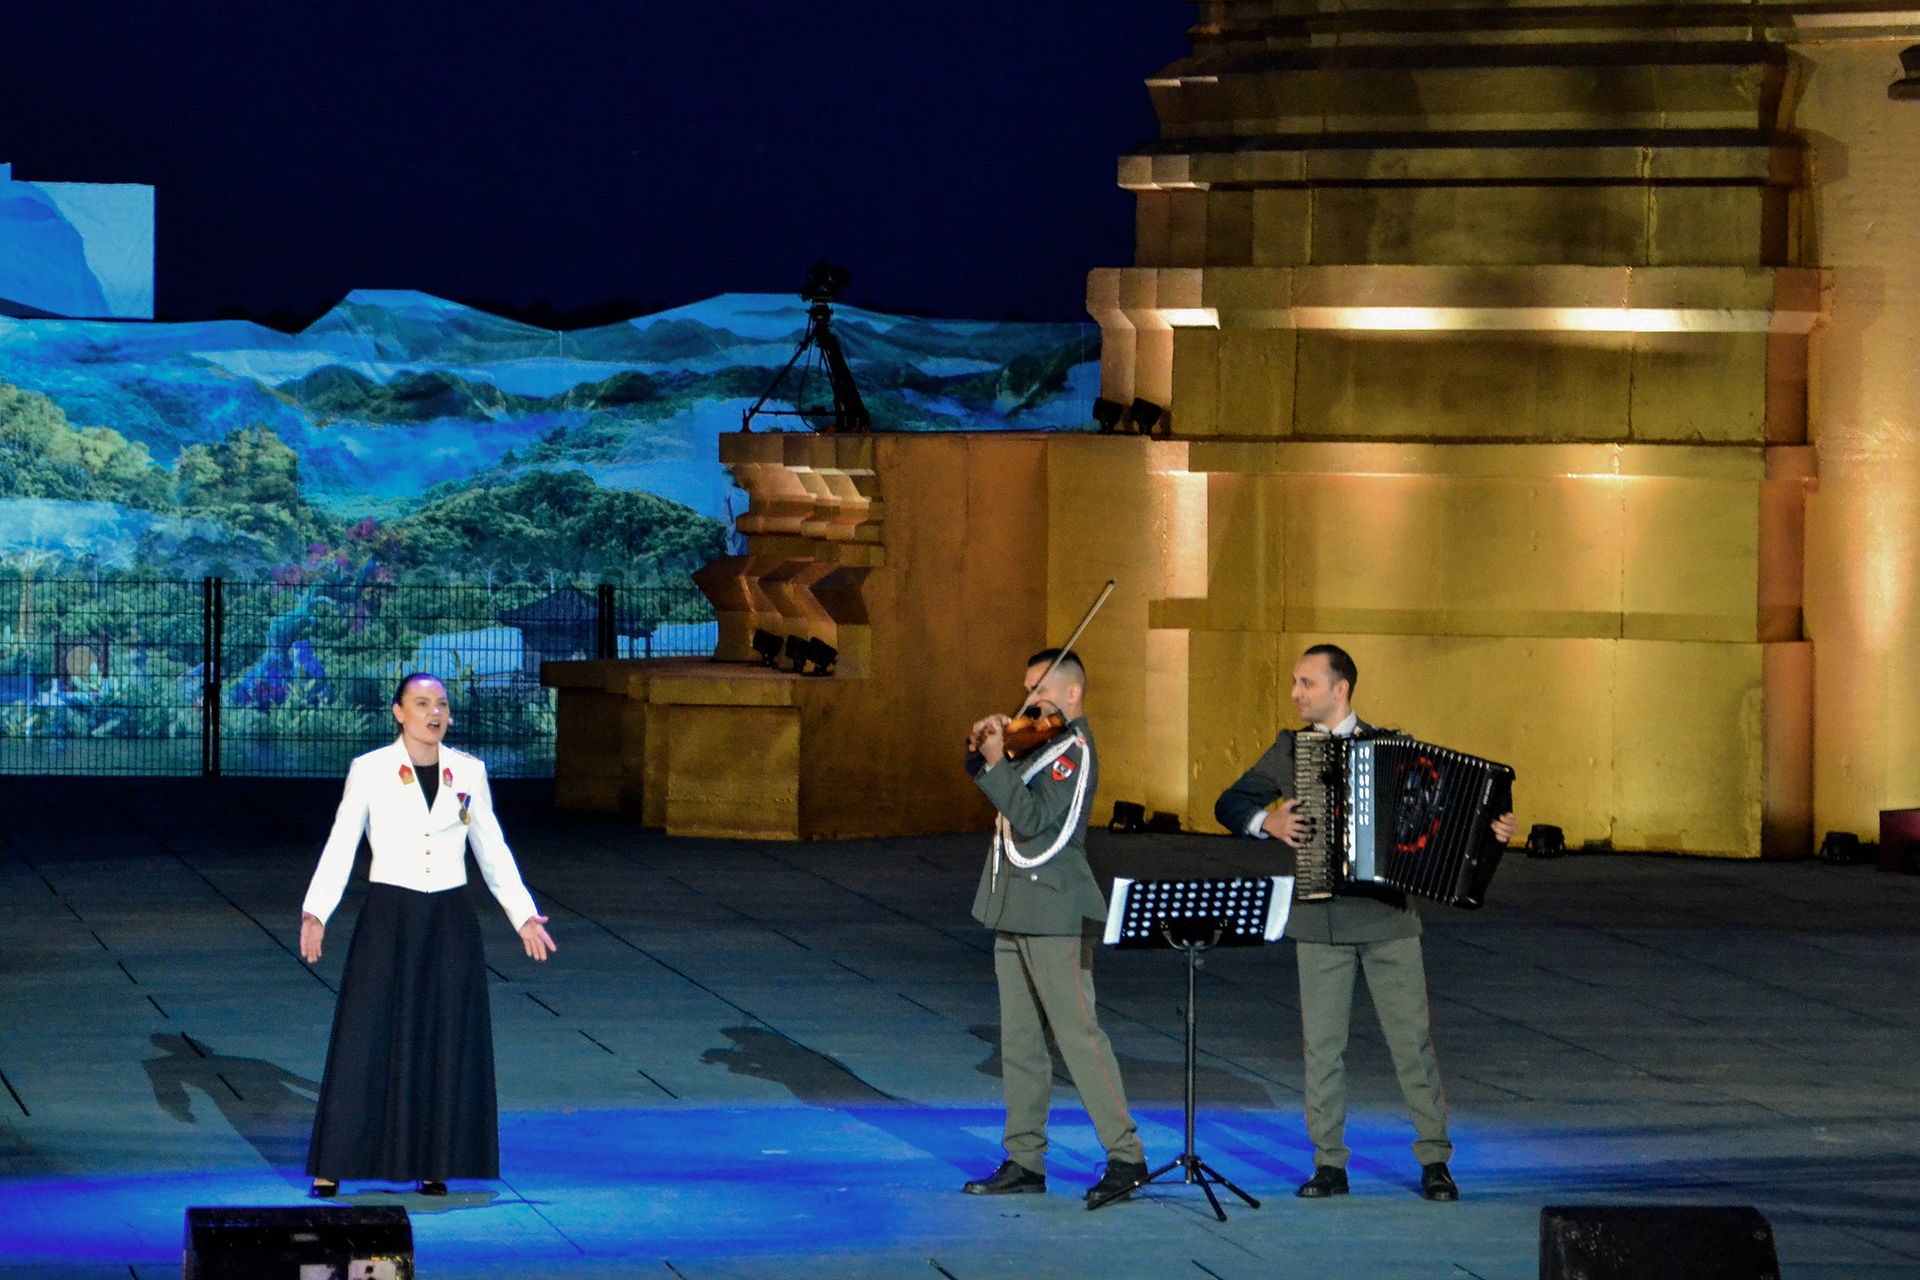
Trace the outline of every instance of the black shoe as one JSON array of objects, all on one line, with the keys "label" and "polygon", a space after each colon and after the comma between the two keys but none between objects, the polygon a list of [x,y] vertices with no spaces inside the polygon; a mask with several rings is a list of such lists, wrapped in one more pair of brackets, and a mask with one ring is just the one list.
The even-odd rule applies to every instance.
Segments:
[{"label": "black shoe", "polygon": [[1010,1159],[1003,1162],[995,1172],[986,1179],[966,1182],[963,1189],[969,1195],[1041,1194],[1046,1193],[1046,1177],[1044,1173],[1035,1172]]},{"label": "black shoe", "polygon": [[1458,1188],[1444,1162],[1434,1162],[1422,1166],[1421,1179],[1421,1192],[1424,1198],[1434,1201],[1456,1201],[1459,1196]]},{"label": "black shoe", "polygon": [[421,1180],[418,1189],[420,1194],[428,1196],[444,1196],[448,1194],[448,1189],[445,1181],[433,1180]]},{"label": "black shoe", "polygon": [[1349,1190],[1348,1176],[1344,1168],[1332,1166],[1317,1166],[1312,1177],[1299,1186],[1296,1194],[1303,1198],[1322,1198],[1348,1194]]},{"label": "black shoe", "polygon": [[1148,1166],[1142,1162],[1131,1162],[1109,1159],[1102,1177],[1086,1191],[1086,1199],[1091,1202],[1105,1199],[1111,1195],[1110,1203],[1130,1200],[1130,1191],[1145,1182],[1149,1174]]},{"label": "black shoe", "polygon": [[316,1179],[309,1188],[308,1195],[312,1198],[333,1198],[337,1196],[339,1188],[339,1183]]}]

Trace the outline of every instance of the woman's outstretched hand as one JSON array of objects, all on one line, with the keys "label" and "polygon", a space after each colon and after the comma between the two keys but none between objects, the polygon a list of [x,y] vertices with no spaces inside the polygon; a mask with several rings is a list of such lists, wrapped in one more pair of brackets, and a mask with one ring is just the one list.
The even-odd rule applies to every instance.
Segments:
[{"label": "woman's outstretched hand", "polygon": [[321,956],[325,925],[317,917],[303,912],[300,930],[300,954],[307,963],[315,963]]},{"label": "woman's outstretched hand", "polygon": [[518,930],[527,955],[537,961],[545,961],[552,952],[557,951],[557,946],[544,926],[550,918],[536,914],[529,918]]}]

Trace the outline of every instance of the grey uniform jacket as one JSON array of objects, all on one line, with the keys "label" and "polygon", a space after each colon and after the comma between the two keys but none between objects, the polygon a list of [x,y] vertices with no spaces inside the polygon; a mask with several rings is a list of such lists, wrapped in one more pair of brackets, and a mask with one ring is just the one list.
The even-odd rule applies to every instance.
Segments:
[{"label": "grey uniform jacket", "polygon": [[[1069,723],[1066,733],[1080,737],[1027,783],[1021,777],[1044,751],[1021,761],[1003,761],[974,775],[976,784],[1012,828],[1014,850],[1024,857],[1036,857],[1054,844],[1071,817],[1072,828],[1059,852],[1039,866],[1023,869],[1001,854],[997,839],[981,875],[971,915],[982,924],[997,931],[1038,935],[1081,935],[1086,920],[1104,921],[1107,905],[1086,859],[1085,836],[1098,776],[1091,734],[1085,716]],[[1077,815],[1072,813],[1076,794],[1082,800]]]},{"label": "grey uniform jacket", "polygon": [[[1405,896],[1383,887],[1338,888],[1332,900],[1293,903],[1286,928],[1286,935],[1300,941],[1349,944],[1420,936],[1420,918]],[[1236,835],[1245,835],[1254,815],[1278,799],[1296,799],[1294,781],[1294,730],[1283,730],[1254,766],[1220,796],[1214,809],[1217,820]],[[1374,727],[1361,721],[1356,732],[1363,734],[1377,731]]]}]

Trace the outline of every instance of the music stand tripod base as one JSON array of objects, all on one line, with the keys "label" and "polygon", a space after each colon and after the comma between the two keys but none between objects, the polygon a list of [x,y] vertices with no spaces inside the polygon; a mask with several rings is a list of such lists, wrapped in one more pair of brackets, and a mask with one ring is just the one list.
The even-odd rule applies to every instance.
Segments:
[{"label": "music stand tripod base", "polygon": [[1254,1209],[1260,1203],[1204,1161],[1195,1151],[1195,1083],[1197,1048],[1196,978],[1201,952],[1222,945],[1260,945],[1279,936],[1291,901],[1291,877],[1273,876],[1221,880],[1151,881],[1116,879],[1105,941],[1117,947],[1169,948],[1181,951],[1186,958],[1185,1046],[1184,1079],[1185,1145],[1182,1154],[1137,1182],[1088,1201],[1088,1210],[1097,1209],[1179,1170],[1185,1183],[1200,1185],[1219,1221],[1226,1222],[1226,1213],[1212,1187],[1218,1183]]}]

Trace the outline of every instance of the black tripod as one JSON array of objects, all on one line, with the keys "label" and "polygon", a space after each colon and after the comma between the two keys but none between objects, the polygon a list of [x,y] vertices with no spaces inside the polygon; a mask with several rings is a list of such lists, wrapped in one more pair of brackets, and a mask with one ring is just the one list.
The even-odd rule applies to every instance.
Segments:
[{"label": "black tripod", "polygon": [[1222,1185],[1254,1209],[1260,1203],[1202,1160],[1195,1149],[1197,1025],[1196,978],[1203,952],[1221,944],[1258,945],[1279,930],[1272,913],[1279,907],[1281,922],[1291,892],[1283,877],[1226,881],[1152,882],[1117,880],[1106,942],[1120,946],[1164,946],[1184,953],[1186,965],[1184,1088],[1185,1138],[1183,1153],[1131,1187],[1117,1189],[1087,1204],[1095,1210],[1138,1188],[1180,1170],[1184,1183],[1200,1185],[1220,1222],[1227,1217],[1212,1184]]},{"label": "black tripod", "polygon": [[[823,262],[811,268],[800,298],[810,303],[806,328],[795,352],[774,377],[761,397],[742,414],[742,430],[750,432],[753,418],[764,415],[800,417],[811,426],[828,433],[869,432],[872,418],[861,396],[832,325],[830,304],[845,284],[851,273]],[[814,353],[801,368],[800,385],[794,396],[792,409],[769,409],[764,406],[790,372],[809,352]],[[808,408],[803,405],[810,373],[817,367],[824,371],[832,396],[831,408]],[[815,424],[815,419],[827,419],[824,425]]]}]

